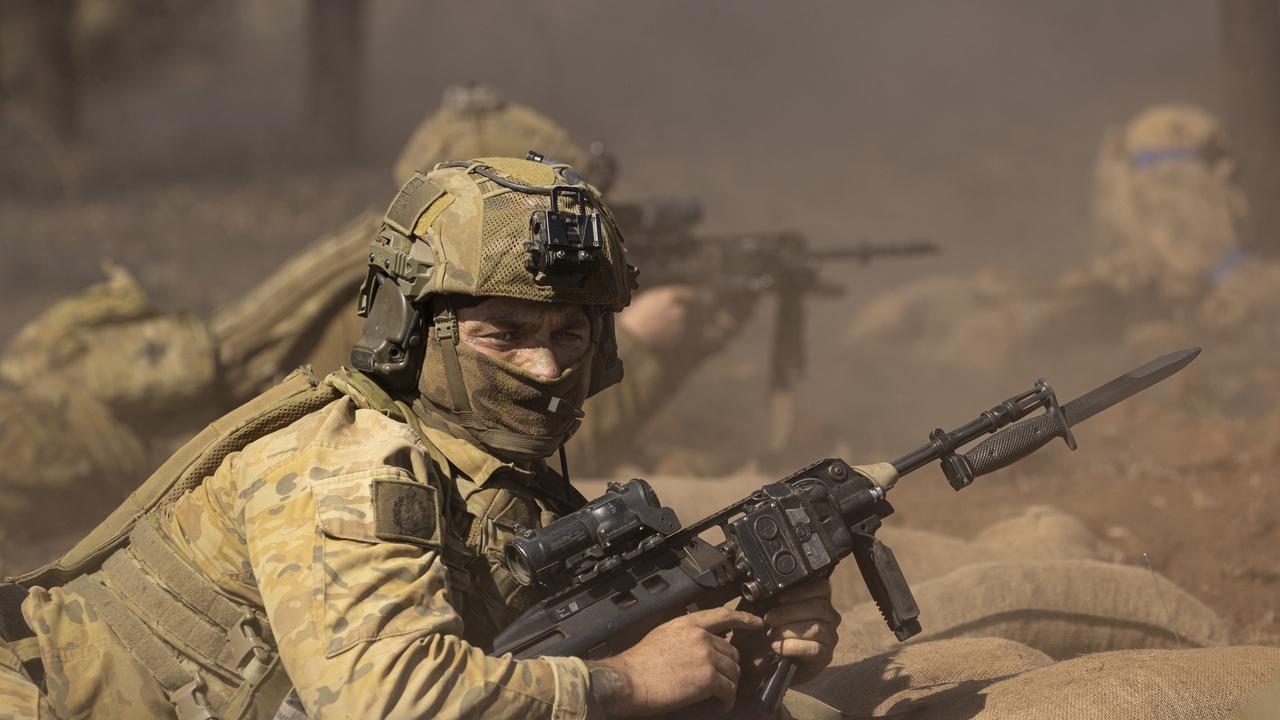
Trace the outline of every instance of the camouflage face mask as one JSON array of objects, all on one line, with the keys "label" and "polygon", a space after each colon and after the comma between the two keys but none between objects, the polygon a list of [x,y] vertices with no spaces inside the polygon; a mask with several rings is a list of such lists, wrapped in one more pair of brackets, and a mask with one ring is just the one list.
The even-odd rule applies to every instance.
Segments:
[{"label": "camouflage face mask", "polygon": [[432,331],[419,379],[419,389],[423,398],[439,413],[458,426],[475,441],[505,461],[527,461],[548,457],[562,446],[578,428],[590,383],[592,358],[595,353],[594,342],[581,359],[552,379],[536,376],[512,364],[488,356],[447,338],[442,341]]}]

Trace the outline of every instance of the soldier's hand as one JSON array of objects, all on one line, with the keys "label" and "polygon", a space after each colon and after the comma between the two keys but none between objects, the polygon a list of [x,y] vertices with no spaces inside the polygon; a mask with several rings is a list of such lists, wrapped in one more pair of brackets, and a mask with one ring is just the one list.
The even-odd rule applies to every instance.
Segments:
[{"label": "soldier's hand", "polygon": [[751,314],[754,304],[750,295],[729,297],[711,290],[687,285],[669,285],[639,292],[618,318],[619,326],[654,353],[681,353],[700,358],[719,350],[737,335]]},{"label": "soldier's hand", "polygon": [[724,712],[734,703],[740,671],[738,650],[723,636],[730,631],[741,629],[763,630],[764,622],[757,616],[724,608],[716,608],[685,615],[655,628],[633,647],[614,657],[590,663],[592,695],[608,715],[623,717],[656,715],[672,711],[709,698],[715,698]]},{"label": "soldier's hand", "polygon": [[838,640],[837,628],[843,618],[832,606],[830,581],[826,578],[815,578],[780,594],[777,604],[764,615],[772,650],[779,655],[792,660],[798,665],[794,683],[801,683],[813,678],[832,661],[833,653]]}]

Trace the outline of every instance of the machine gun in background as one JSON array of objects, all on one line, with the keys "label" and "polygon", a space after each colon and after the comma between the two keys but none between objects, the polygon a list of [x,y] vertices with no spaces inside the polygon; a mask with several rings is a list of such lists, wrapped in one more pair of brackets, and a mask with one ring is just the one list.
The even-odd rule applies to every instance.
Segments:
[{"label": "machine gun in background", "polygon": [[766,294],[777,295],[769,375],[770,432],[768,449],[775,453],[787,445],[794,425],[794,389],[804,373],[807,359],[804,331],[806,321],[804,301],[808,296],[839,297],[845,285],[822,275],[822,269],[843,261],[865,265],[878,258],[916,256],[938,253],[939,249],[934,240],[918,239],[875,243],[863,240],[851,245],[828,249],[812,249],[803,235],[792,231],[725,234],[703,234],[695,231],[702,218],[702,205],[692,200],[672,199],[613,204],[614,218],[624,233],[629,261],[640,269],[639,284],[642,289],[675,284],[706,285],[725,295],[729,303],[735,294],[747,299]]},{"label": "machine gun in background", "polygon": [[[554,594],[519,617],[495,638],[493,654],[512,653],[519,659],[547,656],[607,657],[622,652],[656,626],[694,608],[714,608],[739,597],[739,609],[761,614],[782,591],[815,577],[829,576],[838,563],[852,555],[890,630],[901,642],[920,632],[919,609],[891,550],[874,536],[884,519],[895,511],[885,498],[900,478],[937,460],[951,487],[961,490],[978,478],[1019,461],[1057,437],[1076,449],[1071,427],[1183,369],[1200,351],[1195,348],[1162,356],[1062,406],[1044,379],[950,432],[935,429],[926,444],[890,462],[855,467],[837,458],[812,464],[691,525],[682,526],[674,511],[662,505],[648,482],[611,483],[604,496],[538,530],[524,529],[504,547],[505,563],[519,582],[550,588]],[[772,716],[795,672],[792,662],[768,653],[761,678],[742,677],[740,702],[731,717],[752,720]],[[725,539],[716,545],[700,536],[717,528]],[[988,437],[967,453],[960,449],[989,433]]]}]

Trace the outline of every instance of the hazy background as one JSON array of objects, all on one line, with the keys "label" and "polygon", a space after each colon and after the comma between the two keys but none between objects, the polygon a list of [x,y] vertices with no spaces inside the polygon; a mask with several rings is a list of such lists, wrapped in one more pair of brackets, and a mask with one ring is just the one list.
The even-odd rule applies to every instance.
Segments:
[{"label": "hazy background", "polygon": [[[461,3],[373,0],[369,5],[362,161],[295,181],[294,168],[317,172],[296,140],[305,124],[305,2],[280,0],[268,3],[233,3],[174,26],[182,43],[123,76],[85,76],[84,131],[104,170],[84,184],[80,204],[154,191],[158,202],[173,183],[274,179],[255,188],[269,208],[271,193],[321,216],[330,210],[297,197],[299,182],[318,182],[317,194],[351,183],[380,204],[391,192],[390,182],[365,176],[389,167],[404,138],[437,103],[445,85],[468,80],[488,83],[556,118],[581,139],[605,139],[623,164],[617,196],[687,194],[705,202],[710,226],[731,229],[798,227],[823,244],[850,238],[931,235],[947,245],[946,266],[1039,265],[1045,273],[1072,262],[1085,233],[1089,170],[1102,129],[1154,101],[1185,100],[1216,106],[1215,7],[1198,0],[1071,2],[1012,0],[957,3],[919,2],[507,2]],[[144,237],[104,247],[86,226],[83,239],[58,260],[23,246],[52,239],[3,234],[6,267],[3,298],[26,308],[93,278],[97,255],[135,262],[155,241]],[[225,273],[200,294],[185,293],[155,278],[156,292],[185,307],[204,308],[247,287],[267,270],[250,265],[248,249],[269,242],[271,255],[300,247],[329,224],[298,218],[297,233],[255,239],[251,223],[228,223],[221,253],[237,272]],[[34,197],[11,185],[2,200],[7,213],[61,211],[55,192]],[[875,272],[876,280],[894,280],[925,267],[903,263]],[[4,311],[0,332],[10,332],[23,316]],[[166,253],[188,240],[177,231],[165,239]],[[871,273],[856,279],[874,292]]]},{"label": "hazy background", "polygon": [[[861,462],[908,450],[936,426],[952,427],[1046,375],[1066,399],[1133,366],[1123,357],[1100,368],[1009,367],[1007,382],[988,387],[958,386],[944,398],[922,392],[911,376],[872,386],[843,357],[849,315],[859,302],[920,275],[991,270],[1051,279],[1085,258],[1092,165],[1102,133],[1153,102],[1194,102],[1221,113],[1224,103],[1216,4],[1205,0],[1014,0],[833,2],[368,1],[359,141],[339,151],[317,142],[307,105],[306,0],[172,2],[180,11],[105,42],[104,60],[79,70],[82,130],[78,179],[22,125],[0,115],[0,342],[52,301],[101,278],[103,259],[127,266],[164,308],[204,313],[245,293],[287,258],[370,205],[385,206],[393,192],[389,167],[413,128],[438,106],[446,85],[483,82],[563,123],[578,141],[604,140],[621,162],[614,198],[690,196],[704,203],[708,230],[800,230],[818,247],[865,239],[934,238],[944,247],[941,256],[828,269],[850,289],[844,300],[812,302],[807,328],[811,375],[800,387],[801,428],[825,427],[817,445],[799,440],[782,461],[799,465],[836,449]],[[1190,472],[1146,473],[1130,462],[1203,443],[1207,428],[1176,428],[1132,452],[1116,422],[1101,420],[1077,433],[1083,450],[1065,464],[1060,447],[1045,452],[1046,461],[990,479],[989,489],[955,496],[938,478],[924,479],[903,496],[912,525],[964,534],[1033,503],[1058,504],[1123,546],[1133,559],[1150,549],[1157,567],[1233,618],[1247,640],[1280,638],[1274,600],[1280,577],[1274,558],[1275,513],[1253,497],[1274,498],[1274,458],[1266,455],[1248,475],[1226,460],[1211,467],[1203,483],[1238,482],[1205,506],[1180,501],[1199,481]],[[761,441],[769,323],[766,305],[740,341],[698,373],[666,412],[745,448]],[[1232,457],[1233,439],[1212,436],[1223,457]],[[716,430],[729,417],[734,433]]]},{"label": "hazy background", "polygon": [[[481,81],[554,117],[583,142],[601,138],[618,155],[622,169],[614,197],[689,196],[703,201],[710,230],[799,229],[816,244],[928,236],[945,246],[939,258],[831,268],[852,290],[844,301],[814,303],[809,330],[815,378],[804,390],[811,399],[839,396],[831,382],[856,384],[837,354],[850,304],[920,273],[997,268],[1051,278],[1079,259],[1085,242],[1091,165],[1102,131],[1152,102],[1194,101],[1214,109],[1219,102],[1215,7],[1198,0],[1074,2],[1012,0],[968,2],[423,2],[376,0],[368,2],[361,143],[335,164],[310,141],[306,98],[305,1],[193,3],[203,9],[155,22],[169,35],[158,50],[142,42],[154,29],[120,40],[126,61],[84,70],[81,80],[85,168],[77,192],[70,194],[16,125],[5,126],[8,152],[0,198],[0,339],[50,301],[98,278],[102,258],[129,266],[157,299],[177,309],[204,311],[250,288],[285,258],[368,204],[383,205],[393,192],[388,170],[402,143],[453,82]],[[756,362],[751,337],[723,362]],[[767,337],[766,312],[751,335]],[[1030,379],[1013,385],[989,390],[1003,397]]]}]

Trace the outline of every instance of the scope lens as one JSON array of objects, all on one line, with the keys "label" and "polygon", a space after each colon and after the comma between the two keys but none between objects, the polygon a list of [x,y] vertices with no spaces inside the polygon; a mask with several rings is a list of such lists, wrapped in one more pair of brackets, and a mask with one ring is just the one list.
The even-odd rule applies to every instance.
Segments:
[{"label": "scope lens", "polygon": [[507,568],[521,585],[527,586],[533,583],[533,575],[527,558],[521,547],[514,543],[508,543],[504,550],[504,557]]}]

